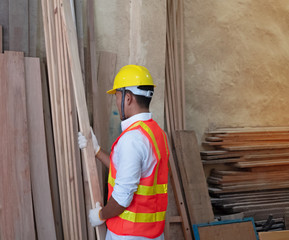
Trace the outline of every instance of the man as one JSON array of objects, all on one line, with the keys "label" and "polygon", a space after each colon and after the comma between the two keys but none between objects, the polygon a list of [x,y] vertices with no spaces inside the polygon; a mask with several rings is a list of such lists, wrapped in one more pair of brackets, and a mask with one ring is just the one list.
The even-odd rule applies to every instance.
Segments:
[{"label": "man", "polygon": [[[95,208],[90,211],[89,217],[91,225],[95,227],[105,222],[108,228],[106,240],[120,240],[118,239],[137,240],[154,239],[159,240],[164,239],[165,214],[167,206],[168,159],[169,153],[166,136],[164,132],[152,118],[149,107],[153,94],[154,86],[152,78],[149,72],[145,67],[134,65],[127,65],[121,69],[115,78],[113,88],[106,93],[115,94],[117,107],[122,120],[121,124],[122,132],[114,143],[112,147],[110,156],[103,151],[99,146],[96,138],[92,132],[93,143],[96,157],[105,164],[109,168],[108,187],[108,203],[102,208],[98,202]],[[80,148],[85,147],[87,142],[83,135],[79,132],[79,144]]]}]

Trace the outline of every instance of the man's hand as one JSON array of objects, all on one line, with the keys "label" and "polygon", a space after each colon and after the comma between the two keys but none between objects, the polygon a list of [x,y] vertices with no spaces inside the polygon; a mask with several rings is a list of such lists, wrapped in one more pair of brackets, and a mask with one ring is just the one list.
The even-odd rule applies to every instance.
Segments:
[{"label": "man's hand", "polygon": [[[85,136],[80,132],[78,132],[78,144],[80,149],[86,148],[87,146],[87,140]],[[100,147],[98,143],[97,139],[93,132],[92,128],[90,128],[91,130],[92,139],[94,150],[95,156],[100,151]]]},{"label": "man's hand", "polygon": [[102,208],[99,202],[97,202],[95,208],[90,210],[89,213],[89,218],[90,224],[94,227],[98,226],[104,223],[106,221],[99,218],[101,217],[99,215]]}]

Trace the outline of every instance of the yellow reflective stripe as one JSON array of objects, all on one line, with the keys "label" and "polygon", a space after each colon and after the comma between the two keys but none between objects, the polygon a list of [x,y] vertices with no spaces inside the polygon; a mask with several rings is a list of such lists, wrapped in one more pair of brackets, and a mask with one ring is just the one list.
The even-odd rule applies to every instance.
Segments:
[{"label": "yellow reflective stripe", "polygon": [[[137,191],[136,190],[135,194],[147,196],[158,194],[166,194],[167,192],[167,184],[159,184],[157,185],[151,186],[139,185]],[[115,178],[114,180],[111,176],[108,180],[108,182],[113,188],[115,184]]]},{"label": "yellow reflective stripe", "polygon": [[144,122],[140,121],[138,122],[137,122],[128,128],[128,130],[129,130],[139,125],[149,134],[152,140],[154,145],[159,159],[160,159],[161,156],[160,153],[155,137],[152,131]]},{"label": "yellow reflective stripe", "polygon": [[137,122],[135,123],[128,128],[128,130],[129,130],[139,125],[139,122]]},{"label": "yellow reflective stripe", "polygon": [[153,186],[149,186],[139,185],[138,188],[137,192],[135,192],[135,194],[142,195],[146,195],[146,196],[158,194],[163,194],[167,193],[167,184],[160,184]]},{"label": "yellow reflective stripe", "polygon": [[164,132],[162,132],[164,139],[166,149],[167,157],[169,155],[169,151],[167,141],[166,136]]},{"label": "yellow reflective stripe", "polygon": [[143,122],[139,122],[139,124],[150,136],[155,147],[158,157],[159,160],[161,157],[161,156],[156,140],[154,135],[151,129]]},{"label": "yellow reflective stripe", "polygon": [[121,214],[118,216],[123,219],[128,221],[137,223],[146,222],[155,222],[164,221],[165,219],[165,210],[164,212],[150,213],[136,213],[126,210]]},{"label": "yellow reflective stripe", "polygon": [[113,188],[115,184],[115,179],[110,176],[112,175],[109,175],[108,182]]}]

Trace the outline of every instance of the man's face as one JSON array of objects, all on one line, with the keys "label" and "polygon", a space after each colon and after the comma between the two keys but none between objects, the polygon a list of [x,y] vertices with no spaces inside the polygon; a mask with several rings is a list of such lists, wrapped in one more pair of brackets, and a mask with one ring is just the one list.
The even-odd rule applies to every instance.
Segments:
[{"label": "man's face", "polygon": [[116,97],[116,103],[120,117],[120,119],[122,115],[121,108],[122,96],[122,92],[120,91],[116,91],[115,95]]}]

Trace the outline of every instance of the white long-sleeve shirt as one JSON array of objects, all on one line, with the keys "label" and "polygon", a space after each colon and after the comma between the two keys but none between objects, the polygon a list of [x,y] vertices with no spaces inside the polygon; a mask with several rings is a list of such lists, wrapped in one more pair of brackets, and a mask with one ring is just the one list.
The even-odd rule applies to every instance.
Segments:
[{"label": "white long-sleeve shirt", "polygon": [[[154,156],[152,147],[146,136],[139,130],[132,130],[125,133],[119,140],[114,149],[114,154],[112,160],[117,171],[114,188],[111,196],[118,202],[118,204],[124,207],[128,207],[132,200],[134,194],[137,190],[140,179],[149,176],[152,172],[158,160]],[[152,119],[152,113],[140,113],[129,118],[121,122],[122,131],[124,131],[132,124],[138,121],[144,121]],[[146,240],[150,238],[131,236],[120,236],[115,234],[108,230],[106,236],[106,240]],[[154,239],[155,240],[164,240],[164,234]]]}]

